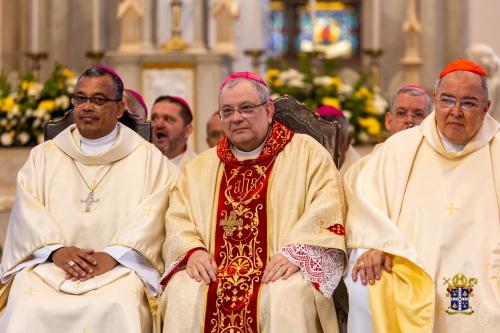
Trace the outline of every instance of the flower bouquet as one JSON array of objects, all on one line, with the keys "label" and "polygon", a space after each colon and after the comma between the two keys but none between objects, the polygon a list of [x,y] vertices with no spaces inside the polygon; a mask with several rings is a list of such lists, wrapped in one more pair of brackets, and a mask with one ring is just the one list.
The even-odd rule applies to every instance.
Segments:
[{"label": "flower bouquet", "polygon": [[0,146],[19,146],[34,145],[43,141],[43,124],[48,121],[62,117],[66,111],[70,109],[70,99],[74,91],[76,80],[75,76],[72,71],[58,64],[56,64],[52,73],[44,84],[35,81],[31,75],[27,75],[22,78],[16,90],[12,90],[5,75],[0,75]]},{"label": "flower bouquet", "polygon": [[354,144],[374,144],[382,141],[387,137],[383,126],[385,113],[388,109],[388,103],[378,90],[371,89],[366,83],[366,78],[360,75],[354,83],[348,83],[334,73],[334,66],[329,63],[329,59],[324,60],[322,73],[315,73],[313,64],[306,57],[302,57],[298,69],[290,68],[286,69],[274,68],[269,68],[266,73],[266,80],[272,92],[272,99],[284,95],[289,95],[302,102],[305,106],[314,112],[320,105],[330,105],[343,111],[349,122]]}]

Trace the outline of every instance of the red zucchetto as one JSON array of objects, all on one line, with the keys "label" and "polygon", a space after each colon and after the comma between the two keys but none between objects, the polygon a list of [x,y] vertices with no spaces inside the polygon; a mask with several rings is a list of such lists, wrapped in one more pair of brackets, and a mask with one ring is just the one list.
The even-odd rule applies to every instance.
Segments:
[{"label": "red zucchetto", "polygon": [[444,68],[441,72],[439,76],[439,79],[443,78],[446,75],[452,72],[457,71],[466,71],[478,74],[479,75],[486,77],[488,76],[487,72],[481,67],[471,61],[464,59],[456,59],[445,66]]},{"label": "red zucchetto", "polygon": [[250,72],[237,72],[232,74],[231,74],[225,78],[220,86],[220,91],[225,86],[231,81],[235,79],[242,78],[255,81],[267,86],[264,80],[258,75],[254,73]]}]

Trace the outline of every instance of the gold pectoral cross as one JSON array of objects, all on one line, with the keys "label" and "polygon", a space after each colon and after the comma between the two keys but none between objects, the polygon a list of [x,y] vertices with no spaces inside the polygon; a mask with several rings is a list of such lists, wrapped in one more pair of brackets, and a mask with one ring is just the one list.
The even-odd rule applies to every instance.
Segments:
[{"label": "gold pectoral cross", "polygon": [[220,226],[222,226],[224,230],[225,237],[229,237],[233,236],[234,231],[236,227],[240,227],[244,224],[242,219],[237,219],[236,216],[236,211],[232,210],[230,213],[229,217],[220,221]]},{"label": "gold pectoral cross", "polygon": [[94,203],[100,202],[98,198],[94,198],[94,194],[93,191],[90,191],[86,199],[81,199],[81,202],[86,204],[85,208],[85,212],[90,212],[91,206]]},{"label": "gold pectoral cross", "polygon": [[456,207],[455,207],[453,203],[449,203],[451,204],[447,207],[446,208],[448,211],[450,216],[454,215],[454,214],[460,210],[460,208]]}]

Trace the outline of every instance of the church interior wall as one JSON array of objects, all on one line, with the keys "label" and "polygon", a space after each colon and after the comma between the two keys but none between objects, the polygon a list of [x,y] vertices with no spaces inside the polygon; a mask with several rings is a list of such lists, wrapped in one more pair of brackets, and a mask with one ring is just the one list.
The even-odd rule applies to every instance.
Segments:
[{"label": "church interior wall", "polygon": [[468,27],[470,44],[479,43],[483,43],[493,48],[497,54],[500,54],[500,24],[499,20],[500,8],[500,1],[496,0],[467,0]]}]

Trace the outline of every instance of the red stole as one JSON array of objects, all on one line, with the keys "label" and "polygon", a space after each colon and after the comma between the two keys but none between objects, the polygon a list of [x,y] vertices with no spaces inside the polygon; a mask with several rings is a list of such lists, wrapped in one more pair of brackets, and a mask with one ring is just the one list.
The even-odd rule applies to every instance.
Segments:
[{"label": "red stole", "polygon": [[214,257],[218,267],[216,281],[210,284],[207,293],[204,333],[229,332],[259,332],[257,312],[261,279],[268,258],[267,243],[267,199],[268,183],[275,158],[291,140],[293,132],[278,122],[273,122],[271,133],[259,157],[253,160],[238,161],[230,150],[228,141],[225,137],[217,149],[218,156],[224,163],[225,175],[221,181],[218,201]]}]

